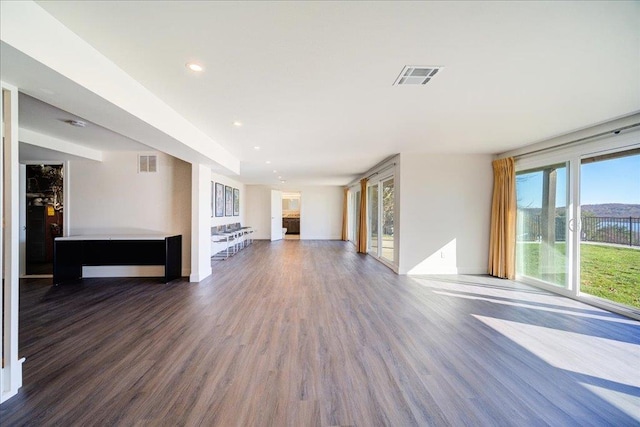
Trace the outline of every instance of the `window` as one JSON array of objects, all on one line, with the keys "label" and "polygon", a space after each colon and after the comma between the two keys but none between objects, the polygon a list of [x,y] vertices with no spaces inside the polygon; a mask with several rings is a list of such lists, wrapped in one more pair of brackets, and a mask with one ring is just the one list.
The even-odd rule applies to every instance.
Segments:
[{"label": "window", "polygon": [[563,287],[567,286],[567,197],[567,164],[557,164],[543,167],[539,169],[519,172],[516,176],[517,210],[516,256],[517,261],[516,268],[517,274],[538,279],[551,284]]},{"label": "window", "polygon": [[361,195],[360,190],[350,191],[350,201],[351,199],[350,208],[350,214],[349,218],[350,232],[349,240],[356,245],[359,238],[360,218],[360,209]]},{"label": "window", "polygon": [[579,252],[580,292],[618,303],[640,308],[640,149],[607,155],[586,157],[581,160],[580,183],[580,219],[579,226],[580,248]]},{"label": "window", "polygon": [[640,263],[640,131],[623,136],[606,138],[524,158],[517,161],[516,187],[517,209],[516,254],[516,271],[519,279],[541,287],[611,308],[611,303],[617,304],[615,309],[640,314],[640,271],[637,267]]},{"label": "window", "polygon": [[382,246],[381,256],[390,262],[394,262],[394,209],[395,205],[394,200],[394,179],[392,178],[382,182],[382,216],[381,220],[382,226],[382,237],[381,248]]},{"label": "window", "polygon": [[368,189],[368,251],[371,255],[393,264],[395,260],[395,232],[394,234],[395,205],[394,178],[388,176],[375,182],[370,183]]},{"label": "window", "polygon": [[369,186],[367,198],[368,206],[368,251],[378,256],[379,244],[379,224],[380,220],[379,211],[379,183],[374,184]]}]

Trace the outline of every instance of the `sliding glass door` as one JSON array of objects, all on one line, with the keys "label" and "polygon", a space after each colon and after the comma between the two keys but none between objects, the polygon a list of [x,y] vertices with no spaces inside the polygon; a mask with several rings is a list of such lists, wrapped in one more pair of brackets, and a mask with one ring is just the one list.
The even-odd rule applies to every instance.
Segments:
[{"label": "sliding glass door", "polygon": [[382,205],[381,230],[381,257],[391,262],[394,262],[394,209],[395,205],[394,200],[394,179],[393,178],[383,181],[381,185],[382,189],[381,193]]},{"label": "sliding glass door", "polygon": [[379,241],[379,205],[380,207],[379,198],[378,184],[373,184],[368,187],[368,193],[367,197],[368,207],[368,251],[377,255],[380,246]]},{"label": "sliding glass door", "polygon": [[609,147],[606,141],[559,151],[558,153],[518,160],[516,179],[517,219],[516,244],[516,271],[519,279],[578,298],[590,296],[601,298],[598,303],[614,302],[636,309],[640,309],[640,150],[638,142],[629,135],[630,145],[624,146],[625,139],[616,141],[622,148]]},{"label": "sliding glass door", "polygon": [[523,276],[531,277],[558,286],[567,287],[568,258],[567,243],[567,223],[568,219],[567,210],[568,203],[567,196],[567,164],[561,163],[524,171],[517,173],[516,180],[517,204],[517,240],[516,245],[517,273]]},{"label": "sliding glass door", "polygon": [[580,239],[580,292],[618,303],[640,308],[640,149],[587,157],[581,160],[580,185],[580,205],[581,216]]},{"label": "sliding glass door", "polygon": [[385,261],[393,264],[395,259],[395,244],[394,227],[395,205],[394,179],[392,175],[369,184],[367,197],[368,203],[368,252],[372,255]]},{"label": "sliding glass door", "polygon": [[349,234],[349,240],[356,245],[359,238],[360,218],[360,207],[361,195],[360,190],[350,192],[350,206],[349,223],[350,227]]}]

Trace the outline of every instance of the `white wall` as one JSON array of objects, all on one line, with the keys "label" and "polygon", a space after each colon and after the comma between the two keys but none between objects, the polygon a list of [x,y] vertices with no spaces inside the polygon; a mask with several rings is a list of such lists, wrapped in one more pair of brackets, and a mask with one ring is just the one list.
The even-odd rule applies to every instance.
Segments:
[{"label": "white wall", "polygon": [[0,367],[0,403],[15,395],[22,386],[22,365],[25,359],[19,357],[18,347],[19,295],[19,212],[18,205],[19,201],[18,124],[18,88],[0,81],[0,91],[2,95],[0,102],[0,136],[2,136],[2,148],[0,152],[0,206],[3,210],[2,221],[2,233],[0,233],[0,259],[2,266],[2,303],[0,307],[0,321],[2,339],[0,343],[3,361]]},{"label": "white wall", "polygon": [[340,240],[342,236],[343,187],[339,186],[310,186],[308,187],[301,187],[295,191],[301,191],[300,228],[300,238],[308,240]]},{"label": "white wall", "polygon": [[192,282],[199,282],[212,274],[211,268],[210,221],[211,210],[210,206],[211,190],[211,170],[209,166],[200,164],[191,164],[191,274],[188,279]]},{"label": "white wall", "polygon": [[[306,186],[302,187],[281,189],[286,192],[301,192],[301,200],[300,225],[301,231],[300,238],[309,240],[313,239],[322,240],[341,239],[343,190],[342,186]],[[246,185],[247,201],[247,223],[256,229],[255,239],[270,239],[270,226],[271,208],[270,204],[271,186]]]},{"label": "white wall", "polygon": [[253,227],[255,231],[253,237],[256,239],[263,239],[270,240],[271,224],[270,220],[271,208],[271,187],[259,185],[246,185],[246,203],[247,207],[246,214],[246,219],[247,225]]},{"label": "white wall", "polygon": [[162,234],[169,233],[182,235],[182,263],[183,275],[188,275],[190,271],[191,203],[191,165],[164,153],[153,152],[158,155],[158,173],[137,173],[138,152],[105,152],[103,162],[83,161],[71,161],[69,165],[69,199],[65,201],[65,215],[69,216],[69,235],[86,234]]},{"label": "white wall", "polygon": [[491,162],[493,157],[489,155],[452,155],[413,153],[402,153],[401,157],[400,182],[402,192],[400,215],[400,255],[399,274],[485,274],[487,270],[490,214],[493,176]]}]

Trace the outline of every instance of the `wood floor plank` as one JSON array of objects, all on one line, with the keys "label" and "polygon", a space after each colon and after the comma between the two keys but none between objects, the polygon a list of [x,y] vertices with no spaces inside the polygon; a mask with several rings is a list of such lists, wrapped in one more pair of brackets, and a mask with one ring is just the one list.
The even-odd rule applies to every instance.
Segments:
[{"label": "wood floor plank", "polygon": [[176,281],[164,285],[147,279],[89,279],[65,286],[51,287],[47,280],[24,280],[20,296],[20,355],[26,357],[23,387],[17,396],[0,406],[1,426],[39,425],[208,426],[422,426],[495,425],[613,426],[640,425],[640,323],[517,283],[481,276],[435,276],[416,278],[396,275],[374,259],[355,252],[351,244],[334,241],[258,241],[229,259],[213,262],[213,275],[199,284]]}]

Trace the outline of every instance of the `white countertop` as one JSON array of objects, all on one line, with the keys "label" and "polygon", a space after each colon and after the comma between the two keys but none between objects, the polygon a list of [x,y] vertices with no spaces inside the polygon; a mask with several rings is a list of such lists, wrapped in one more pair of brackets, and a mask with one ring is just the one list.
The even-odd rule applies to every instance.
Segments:
[{"label": "white countertop", "polygon": [[138,234],[136,235],[79,235],[63,237],[56,237],[55,240],[58,241],[77,241],[100,240],[164,240],[165,238],[175,236],[172,234],[165,234],[161,235],[153,234],[146,235],[142,234]]}]

